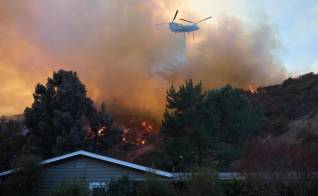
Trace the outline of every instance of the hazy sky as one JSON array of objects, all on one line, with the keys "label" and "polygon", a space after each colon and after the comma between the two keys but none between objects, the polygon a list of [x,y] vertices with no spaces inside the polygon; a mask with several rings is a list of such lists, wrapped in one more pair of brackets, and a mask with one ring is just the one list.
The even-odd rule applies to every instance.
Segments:
[{"label": "hazy sky", "polygon": [[202,16],[206,15],[219,16],[224,14],[231,15],[235,15],[247,21],[259,20],[261,18],[265,19],[275,27],[280,38],[283,49],[280,55],[285,66],[290,74],[295,75],[311,71],[318,72],[318,0],[228,0],[220,1],[198,0],[186,0],[186,5],[191,7],[195,11],[202,14]]},{"label": "hazy sky", "polygon": [[280,0],[276,1],[270,0],[265,0],[261,3],[257,3],[255,6],[265,13],[269,18],[270,21],[276,25],[281,37],[281,41],[285,49],[282,57],[285,65],[289,71],[296,74],[311,71],[317,72],[318,66],[318,1],[314,0],[306,0],[302,1],[296,0]]},{"label": "hazy sky", "polygon": [[[216,88],[228,83],[245,89],[248,84],[258,86],[279,83],[289,75],[294,76],[312,71],[318,72],[318,0],[154,0],[4,0],[0,0],[0,115],[9,115],[23,112],[24,108],[31,105],[34,88],[37,82],[45,83],[46,78],[51,75],[53,70],[63,69],[76,71],[86,86],[89,94],[94,100],[117,104],[127,109],[144,111],[161,116],[164,106],[166,88],[174,81],[191,78],[202,81],[206,88]],[[169,22],[178,8],[180,17],[195,21],[212,15],[213,19],[200,24],[201,29],[196,34],[194,42],[191,38],[172,34],[166,26],[155,26],[156,23]]]}]

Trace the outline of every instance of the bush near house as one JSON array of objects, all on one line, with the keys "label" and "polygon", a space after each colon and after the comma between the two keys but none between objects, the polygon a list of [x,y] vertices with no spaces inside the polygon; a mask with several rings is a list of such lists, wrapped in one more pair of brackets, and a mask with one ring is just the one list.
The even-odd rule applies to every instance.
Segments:
[{"label": "bush near house", "polygon": [[29,155],[19,158],[17,161],[17,165],[15,171],[6,178],[0,185],[0,191],[1,195],[6,196],[20,196],[22,195],[27,196],[31,196],[35,194],[37,192],[40,178],[40,167],[38,164],[40,160],[39,156]]}]

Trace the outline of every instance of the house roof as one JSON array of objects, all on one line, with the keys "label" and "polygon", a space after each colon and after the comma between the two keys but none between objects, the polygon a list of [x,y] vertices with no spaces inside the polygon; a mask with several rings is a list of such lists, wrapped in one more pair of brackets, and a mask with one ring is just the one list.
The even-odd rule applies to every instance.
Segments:
[{"label": "house roof", "polygon": [[[79,156],[84,156],[103,161],[119,165],[125,167],[141,171],[148,172],[164,177],[168,178],[172,178],[176,180],[180,180],[185,178],[187,176],[191,175],[191,173],[172,173],[160,170],[147,167],[129,162],[124,161],[116,159],[110,157],[97,154],[82,150],[79,150],[74,152],[59,156],[49,159],[41,161],[39,165],[45,165],[63,160],[74,157]],[[242,178],[239,173],[233,172],[219,172],[218,174],[218,178],[222,180],[235,179],[242,179]],[[14,170],[15,169],[9,170],[2,172],[0,172],[0,177],[8,175],[15,171]]]},{"label": "house roof", "polygon": [[[240,175],[240,173],[236,172],[218,172],[217,174],[217,178],[220,180],[231,180],[235,179],[238,180],[240,179],[244,179],[244,176]],[[174,180],[184,180],[189,177],[193,174],[195,173],[173,173],[173,176]]]},{"label": "house roof", "polygon": [[[148,172],[164,177],[171,178],[175,176],[172,173],[143,166],[129,162],[124,161],[105,156],[89,152],[83,150],[79,150],[74,152],[59,156],[49,159],[41,161],[39,165],[45,165],[63,160],[77,156],[84,156],[103,161],[119,165],[125,167],[130,168],[141,171]],[[5,171],[0,173],[0,177],[5,176],[10,174],[15,170],[13,169],[11,170]]]}]

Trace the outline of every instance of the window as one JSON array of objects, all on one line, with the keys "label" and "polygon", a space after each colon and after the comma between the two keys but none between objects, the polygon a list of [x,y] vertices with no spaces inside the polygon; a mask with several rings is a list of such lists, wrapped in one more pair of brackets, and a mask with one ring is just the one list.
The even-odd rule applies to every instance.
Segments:
[{"label": "window", "polygon": [[103,192],[107,190],[107,183],[103,182],[90,182],[89,185],[89,189],[92,193]]}]

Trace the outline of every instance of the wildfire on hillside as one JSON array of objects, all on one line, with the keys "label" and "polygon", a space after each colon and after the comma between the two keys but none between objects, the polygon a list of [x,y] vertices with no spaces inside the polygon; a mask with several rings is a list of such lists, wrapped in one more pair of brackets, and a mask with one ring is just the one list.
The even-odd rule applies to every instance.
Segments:
[{"label": "wildfire on hillside", "polygon": [[106,127],[104,126],[100,128],[97,133],[98,133],[99,136],[104,136],[106,131]]},{"label": "wildfire on hillside", "polygon": [[[158,133],[158,129],[157,126],[151,125],[153,124],[149,121],[144,120],[138,121],[133,118],[132,118],[127,122],[119,122],[115,121],[114,123],[114,127],[122,129],[122,143],[126,145],[139,146],[144,145],[147,143],[147,139],[154,135],[154,134]],[[107,127],[102,127],[96,131],[98,132],[94,133],[87,125],[86,130],[86,137],[89,138],[102,137],[105,135]]]},{"label": "wildfire on hillside", "polygon": [[250,93],[254,94],[257,93],[257,90],[253,85],[249,84],[248,83],[248,88],[250,92]]},{"label": "wildfire on hillside", "polygon": [[132,117],[128,122],[123,122],[121,123],[115,122],[117,126],[123,129],[122,140],[123,143],[128,145],[132,145],[139,146],[147,144],[147,139],[151,136],[157,133],[158,133],[158,128],[153,124],[149,121],[143,120],[135,120],[137,119]]}]

